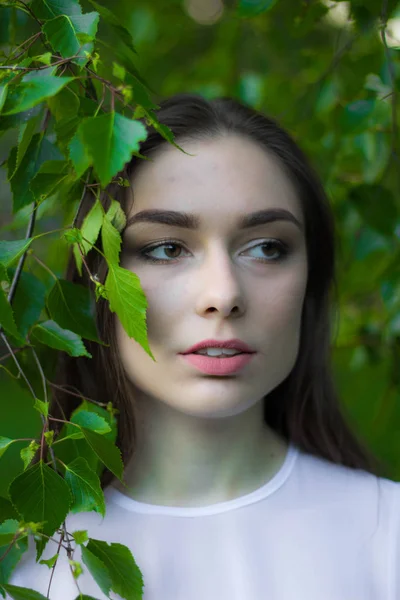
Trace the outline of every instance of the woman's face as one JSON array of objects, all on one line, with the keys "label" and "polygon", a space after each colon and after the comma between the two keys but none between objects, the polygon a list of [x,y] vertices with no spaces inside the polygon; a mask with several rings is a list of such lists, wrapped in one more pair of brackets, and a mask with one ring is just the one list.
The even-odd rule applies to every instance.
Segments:
[{"label": "woman's face", "polygon": [[[133,202],[129,209],[127,226],[123,234],[121,266],[137,274],[148,301],[147,326],[149,343],[156,362],[152,360],[139,344],[128,336],[116,316],[117,341],[123,366],[130,381],[144,398],[150,397],[183,413],[201,417],[219,417],[236,415],[252,406],[287,378],[295,363],[299,349],[301,318],[307,280],[307,262],[303,213],[292,184],[274,157],[250,140],[233,134],[220,138],[179,143],[190,156],[168,145],[155,154],[152,162],[143,162],[133,177]],[[194,344],[207,339],[227,340],[238,337],[256,351],[249,363],[233,374],[220,376],[204,373],[185,360],[181,354]],[[129,220],[143,211],[170,211],[191,214],[199,223],[195,229],[142,220],[129,226]],[[245,216],[271,209],[287,210],[301,225],[283,219],[242,229],[239,224]],[[145,249],[149,257],[160,262],[152,262],[141,254]],[[151,250],[150,245],[165,244]]]}]

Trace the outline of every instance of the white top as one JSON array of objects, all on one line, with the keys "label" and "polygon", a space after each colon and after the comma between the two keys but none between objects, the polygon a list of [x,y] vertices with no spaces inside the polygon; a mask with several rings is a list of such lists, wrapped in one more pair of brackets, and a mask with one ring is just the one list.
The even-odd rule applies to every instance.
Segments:
[{"label": "white top", "polygon": [[[143,600],[400,600],[400,484],[385,478],[378,478],[364,471],[351,469],[305,453],[290,444],[286,460],[277,474],[267,483],[251,493],[226,502],[195,508],[157,506],[135,501],[112,487],[105,488],[106,514],[104,519],[95,511],[67,516],[67,531],[87,529],[89,537],[123,544],[129,547],[144,578]],[[46,596],[51,570],[46,566],[35,562],[36,550],[34,540],[29,537],[29,548],[14,571],[9,583],[33,588]],[[66,552],[62,550],[53,577],[50,598],[56,600],[73,600],[79,595],[66,559]],[[78,579],[81,592],[99,600],[107,600],[83,563],[84,572]],[[56,553],[56,542],[49,541],[41,558],[49,558]],[[80,561],[81,553],[79,545],[73,559]],[[120,599],[116,593],[110,592],[110,599]]]}]

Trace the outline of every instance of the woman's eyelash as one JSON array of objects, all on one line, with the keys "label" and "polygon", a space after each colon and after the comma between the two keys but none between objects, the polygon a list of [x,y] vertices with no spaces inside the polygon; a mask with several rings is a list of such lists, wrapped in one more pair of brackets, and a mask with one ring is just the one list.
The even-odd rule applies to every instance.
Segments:
[{"label": "woman's eyelash", "polygon": [[[160,247],[167,246],[174,246],[184,248],[182,244],[173,240],[167,240],[145,248],[137,252],[139,257],[147,261],[160,264],[174,263],[180,259],[180,257],[167,259],[161,259],[149,256],[149,253]],[[283,261],[289,254],[289,249],[287,245],[280,240],[267,240],[246,250],[249,251],[263,246],[267,246],[277,248],[280,254],[278,258],[274,258],[270,259],[266,257],[256,257],[255,260],[267,263]]]}]

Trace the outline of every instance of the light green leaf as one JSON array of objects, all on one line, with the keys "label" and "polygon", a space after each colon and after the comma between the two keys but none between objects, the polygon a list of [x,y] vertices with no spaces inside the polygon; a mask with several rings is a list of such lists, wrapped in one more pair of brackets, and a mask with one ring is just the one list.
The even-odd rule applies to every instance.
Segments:
[{"label": "light green leaf", "polygon": [[119,261],[119,257],[121,246],[121,237],[118,231],[111,223],[106,214],[103,219],[103,225],[101,230],[103,250],[107,260],[107,262],[112,263],[118,265]]},{"label": "light green leaf", "polygon": [[[95,243],[98,237],[103,221],[104,210],[98,198],[97,199],[83,221],[81,229],[81,236],[86,239],[82,241],[82,251],[85,256]],[[74,246],[73,250],[78,271],[81,276],[82,274],[82,258],[78,248]]]},{"label": "light green leaf", "polygon": [[125,228],[127,219],[125,214],[119,202],[113,199],[112,198],[111,204],[108,210],[107,209],[106,217],[117,230],[119,233]]},{"label": "light green leaf", "polygon": [[73,461],[66,465],[65,480],[70,488],[73,501],[70,510],[73,513],[94,511],[99,512],[104,518],[106,511],[104,495],[101,487],[99,478],[96,473],[92,470],[86,460],[82,457],[78,457]]},{"label": "light green leaf", "polygon": [[[8,581],[13,571],[20,560],[23,554],[28,549],[28,539],[26,535],[20,535],[17,542],[10,548],[9,543],[5,542],[9,533],[14,537],[14,535],[19,528],[19,521],[17,516],[9,518],[0,524],[0,557],[2,557],[0,564],[0,589],[3,584],[2,582]],[[9,512],[3,506],[2,514]],[[6,502],[5,498],[0,498],[0,502]],[[12,511],[16,512],[14,507]],[[12,507],[11,503],[8,504]]]},{"label": "light green leaf", "polygon": [[94,341],[101,343],[98,337],[94,314],[92,308],[92,299],[90,289],[80,284],[76,284],[66,280],[58,279],[48,293],[46,304],[47,309],[52,320],[64,329],[72,331],[82,337]]},{"label": "light green leaf", "polygon": [[[19,521],[15,519],[8,519],[0,524],[0,548],[7,546],[11,543],[15,536],[19,528]],[[0,557],[2,554],[0,551]],[[2,581],[0,578],[0,582]]]},{"label": "light green leaf", "polygon": [[142,346],[153,360],[155,360],[148,345],[146,319],[147,300],[141,286],[139,277],[131,271],[109,262],[109,269],[105,283],[106,290],[109,300],[109,307],[112,312],[116,312],[121,323],[126,332]]},{"label": "light green leaf", "polygon": [[24,464],[24,470],[26,470],[31,462],[40,446],[35,440],[32,440],[30,444],[25,448],[23,448],[20,452],[20,456]]},{"label": "light green leaf", "polygon": [[54,556],[48,559],[43,559],[39,561],[39,564],[43,564],[47,565],[50,569],[53,567],[56,562],[58,558],[58,554],[55,554]]},{"label": "light green leaf", "polygon": [[77,544],[81,545],[87,541],[88,541],[88,531],[86,530],[77,530],[73,532],[72,531],[72,536],[76,542]]},{"label": "light green leaf", "polygon": [[49,406],[48,402],[44,402],[37,398],[35,398],[34,407],[37,410],[46,417],[48,416],[48,410]]},{"label": "light green leaf", "polygon": [[39,75],[35,77],[31,76],[27,81],[25,76],[16,89],[10,89],[2,110],[2,114],[6,115],[10,115],[22,112],[35,106],[47,98],[53,96],[59,92],[62,88],[75,79],[74,77],[63,77],[48,75]]},{"label": "light green leaf", "polygon": [[129,548],[119,543],[113,543],[109,544],[104,541],[90,538],[86,549],[96,556],[105,566],[111,578],[112,584],[111,589],[122,597],[128,600],[137,600],[142,597],[143,589],[143,576]]},{"label": "light green leaf", "polygon": [[[69,510],[72,499],[70,495],[69,487],[62,477],[42,461],[30,467],[24,472],[13,480],[9,488],[9,496],[17,510],[25,521],[43,522],[43,533],[48,536],[52,535],[65,519]],[[43,538],[37,544],[37,560],[39,559],[48,540]]]},{"label": "light green leaf", "polygon": [[49,320],[36,325],[32,328],[31,337],[44,344],[50,347],[67,352],[71,356],[86,356],[92,359],[92,355],[88,353],[84,345],[80,336],[71,331],[61,328],[58,324],[51,320]]},{"label": "light green leaf", "polygon": [[78,131],[97,174],[103,187],[105,187],[130,159],[133,153],[139,150],[139,143],[147,138],[147,130],[141,122],[132,120],[117,113],[112,112],[100,116],[85,118],[79,127]]},{"label": "light green leaf", "polygon": [[71,422],[101,434],[111,431],[111,427],[103,417],[94,412],[90,411],[81,410],[73,415],[71,418]]}]

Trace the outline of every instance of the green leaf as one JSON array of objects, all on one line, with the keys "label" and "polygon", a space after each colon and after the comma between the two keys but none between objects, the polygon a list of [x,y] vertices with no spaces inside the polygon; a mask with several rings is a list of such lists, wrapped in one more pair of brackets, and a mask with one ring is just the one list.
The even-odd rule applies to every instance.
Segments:
[{"label": "green leaf", "polygon": [[117,477],[122,480],[124,466],[121,457],[120,450],[111,442],[104,437],[104,436],[83,427],[81,428],[87,442],[104,465]]},{"label": "green leaf", "polygon": [[[45,306],[46,287],[42,281],[27,271],[21,271],[18,283],[12,304],[16,326],[21,335],[25,338],[31,326],[39,320],[41,312]],[[14,277],[16,268],[11,266],[9,269],[10,280]]]},{"label": "green leaf", "polygon": [[63,88],[58,94],[48,99],[47,103],[49,108],[57,123],[61,121],[69,120],[77,116],[79,110],[80,104],[79,98],[71,86]]},{"label": "green leaf", "polygon": [[38,592],[28,588],[6,584],[1,583],[0,587],[3,587],[6,592],[10,595],[13,600],[46,600],[46,597]]},{"label": "green leaf", "polygon": [[21,124],[19,132],[18,141],[16,160],[15,167],[13,173],[9,177],[10,181],[17,171],[23,159],[30,144],[38,124],[40,115],[38,115],[26,122]]},{"label": "green leaf", "polygon": [[103,561],[101,560],[93,553],[87,547],[83,546],[82,549],[82,560],[100,588],[105,595],[109,598],[109,593],[111,588],[112,582],[110,575]]},{"label": "green leaf", "polygon": [[48,416],[48,410],[49,406],[48,402],[44,402],[37,398],[35,398],[34,407],[37,410],[46,417]]},{"label": "green leaf", "polygon": [[[13,540],[19,528],[19,521],[15,519],[9,519],[0,524],[0,549],[4,546],[9,546]],[[0,556],[2,556],[1,552]],[[2,581],[0,578],[0,582]]]},{"label": "green leaf", "polygon": [[376,102],[375,100],[358,100],[347,105],[343,111],[340,120],[340,124],[345,133],[358,133],[366,129],[369,119],[375,108]]},{"label": "green leaf", "polygon": [[51,319],[64,329],[72,331],[82,337],[96,342],[103,343],[98,338],[94,314],[92,308],[92,298],[89,288],[63,279],[58,279],[48,293],[46,304]]},{"label": "green leaf", "polygon": [[[98,198],[97,199],[86,216],[83,221],[81,229],[81,234],[84,239],[82,242],[82,251],[85,256],[95,243],[98,237],[103,221],[104,210]],[[82,258],[78,248],[74,246],[73,250],[78,271],[81,276],[82,274]]]},{"label": "green leaf", "polygon": [[76,542],[77,544],[81,545],[87,541],[88,541],[88,534],[87,530],[77,530],[73,532],[72,531],[72,536]]},{"label": "green leaf", "polygon": [[0,287],[0,323],[1,327],[15,339],[20,345],[24,345],[25,341],[18,330],[14,319],[14,315],[12,307],[9,302],[6,294],[2,287]]},{"label": "green leaf", "polygon": [[103,224],[101,232],[102,236],[102,240],[103,250],[108,263],[112,263],[118,265],[119,261],[119,257],[121,246],[121,235],[117,230],[111,223],[106,214],[103,219]]},{"label": "green leaf", "polygon": [[72,63],[83,65],[88,61],[88,57],[84,55],[84,51],[91,53],[93,50],[93,43],[82,44],[79,38],[80,34],[85,34],[89,40],[93,40],[96,35],[99,18],[99,14],[96,12],[80,15],[68,16],[64,14],[46,22],[42,28],[48,41],[51,45],[55,52],[59,52],[63,58],[68,58],[77,55],[81,58],[71,59]]},{"label": "green leaf", "polygon": [[23,554],[28,549],[28,539],[26,535],[21,534],[11,548],[10,547],[11,540],[6,542],[8,534],[12,534],[12,539],[19,528],[19,521],[16,519],[8,519],[0,524],[0,557],[3,557],[0,561],[0,590],[2,583],[8,581],[13,571],[20,560]]},{"label": "green leaf", "polygon": [[[43,523],[43,533],[48,536],[52,536],[56,530],[64,521],[68,513],[72,499],[70,494],[69,487],[62,477],[42,461],[32,466],[13,480],[9,488],[9,497],[24,520]],[[37,544],[37,559],[38,561],[48,540],[43,537]]]},{"label": "green leaf", "polygon": [[24,470],[26,470],[31,462],[40,446],[35,440],[32,440],[30,444],[25,448],[21,449],[20,454],[20,456],[24,464]]},{"label": "green leaf", "polygon": [[130,49],[132,51],[136,53],[133,43],[131,34],[118,19],[115,14],[105,7],[99,4],[93,0],[89,0],[89,1],[102,18],[102,20],[112,27],[115,31],[119,39],[123,41]]},{"label": "green leaf", "polygon": [[16,441],[12,439],[6,437],[0,436],[0,457],[1,457],[10,445]]},{"label": "green leaf", "polygon": [[3,86],[0,86],[0,113],[3,107],[7,96],[8,90],[8,86],[7,84]]},{"label": "green leaf", "polygon": [[238,12],[239,16],[244,17],[252,17],[260,14],[269,10],[276,4],[277,0],[238,0]]},{"label": "green leaf", "polygon": [[[51,160],[43,163],[35,176],[30,183],[30,187],[35,199],[41,201],[50,196],[58,190],[63,182],[65,182],[69,177],[71,180],[70,168],[68,162],[59,160]],[[74,175],[72,178],[75,179]]]},{"label": "green leaf", "polygon": [[0,241],[0,264],[6,267],[10,266],[13,262],[19,259],[22,255],[29,247],[34,238],[27,238],[22,240]]},{"label": "green leaf", "polygon": [[73,461],[66,465],[65,480],[70,488],[73,501],[70,510],[73,513],[94,511],[98,512],[105,518],[106,509],[104,495],[100,484],[100,480],[96,473],[92,470],[84,458],[78,457]]},{"label": "green leaf", "polygon": [[127,219],[125,214],[119,202],[113,199],[112,198],[111,204],[108,210],[107,209],[106,217],[117,230],[119,233],[125,228]]},{"label": "green leaf", "polygon": [[82,14],[82,10],[78,0],[34,0],[30,3],[30,7],[34,15],[41,20],[47,20],[60,15],[66,15],[70,16]]},{"label": "green leaf", "polygon": [[6,115],[10,115],[22,112],[35,106],[47,98],[55,95],[65,86],[75,79],[74,77],[63,77],[48,75],[41,75],[31,76],[28,80],[26,75],[16,89],[10,89],[2,110],[2,114]]},{"label": "green leaf", "polygon": [[81,177],[91,164],[91,160],[86,147],[82,139],[78,125],[78,129],[75,133],[68,145],[68,150],[69,156],[74,166],[77,178]]},{"label": "green leaf", "polygon": [[35,198],[30,188],[30,183],[44,162],[50,160],[56,160],[64,158],[58,148],[51,143],[44,137],[43,132],[34,134],[18,169],[15,171],[16,160],[17,156],[17,148],[12,148],[8,161],[9,178],[12,173],[11,186],[13,194],[13,213],[17,212],[22,208],[31,203],[34,202]]},{"label": "green leaf", "polygon": [[93,165],[103,187],[105,187],[130,159],[133,153],[139,150],[139,143],[147,138],[147,130],[141,122],[132,120],[112,111],[111,113],[95,117],[89,117],[83,120],[78,130]]},{"label": "green leaf", "polygon": [[116,312],[121,323],[128,335],[142,345],[151,358],[155,360],[148,345],[146,319],[147,300],[141,286],[139,277],[131,271],[118,266],[109,262],[109,268],[105,284],[105,286],[109,300],[109,307],[112,312]]},{"label": "green leaf", "polygon": [[71,331],[61,328],[58,324],[51,320],[48,320],[32,327],[31,336],[38,341],[50,347],[67,352],[71,356],[86,356],[92,359],[92,355],[88,353],[84,345],[80,336]]},{"label": "green leaf", "polygon": [[43,559],[39,561],[39,564],[43,564],[47,565],[50,569],[53,567],[56,562],[58,558],[58,554],[55,554],[54,556],[48,559]]},{"label": "green leaf", "polygon": [[70,418],[71,422],[101,434],[103,434],[111,431],[111,427],[103,417],[94,412],[82,410],[76,413]]},{"label": "green leaf", "polygon": [[131,551],[124,545],[117,543],[111,543],[110,545],[104,541],[90,538],[86,549],[103,562],[111,578],[112,584],[111,589],[118,594],[127,600],[137,600],[142,597],[143,591],[143,576],[132,555]]}]

